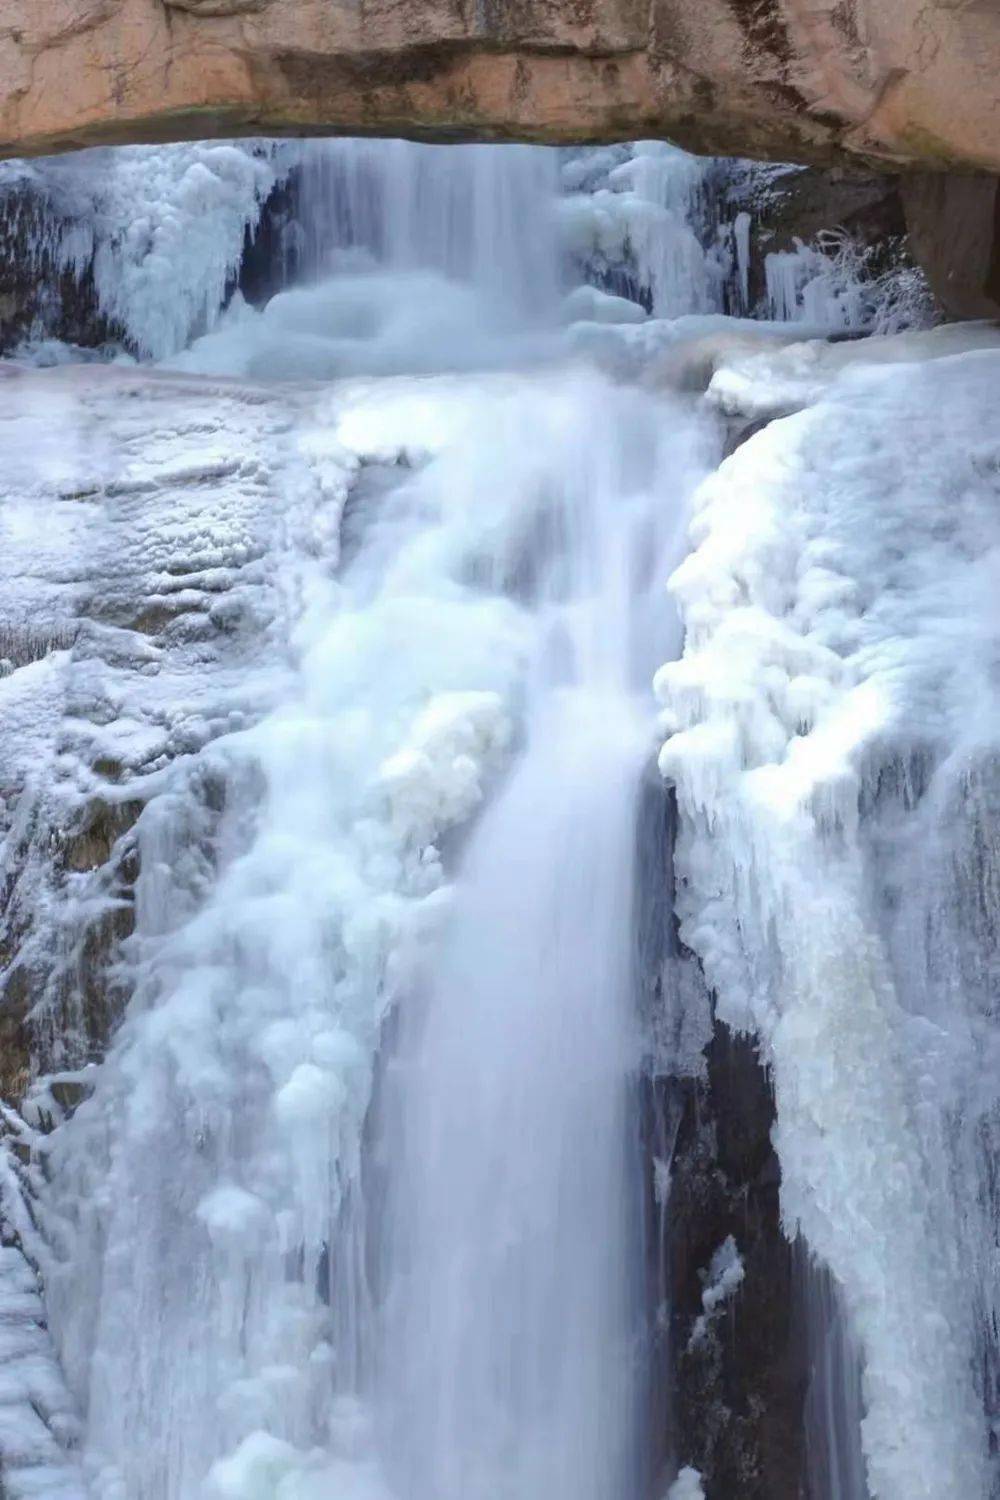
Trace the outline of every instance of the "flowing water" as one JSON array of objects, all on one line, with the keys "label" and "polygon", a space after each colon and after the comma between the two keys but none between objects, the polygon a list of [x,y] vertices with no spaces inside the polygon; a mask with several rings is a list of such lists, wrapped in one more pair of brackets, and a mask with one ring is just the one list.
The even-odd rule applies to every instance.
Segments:
[{"label": "flowing water", "polygon": [[319,276],[339,267],[370,263],[395,274],[432,271],[471,288],[492,313],[509,318],[550,318],[559,274],[553,207],[558,189],[558,153],[530,147],[415,146],[405,141],[344,141],[306,143],[300,178],[300,212],[289,237],[295,263],[291,272],[300,279]]},{"label": "flowing water", "polygon": [[[390,1495],[401,1500],[634,1500],[648,1481],[643,1411],[643,1243],[636,1088],[641,1052],[634,957],[633,872],[638,791],[655,746],[652,671],[679,643],[664,583],[679,555],[690,494],[716,441],[692,402],[617,382],[560,351],[555,156],[543,151],[338,142],[306,155],[301,190],[309,204],[291,251],[301,283],[195,345],[183,365],[281,377],[247,396],[260,407],[252,466],[281,517],[267,552],[276,604],[265,636],[282,660],[272,710],[179,766],[138,823],[137,923],[121,973],[134,998],[92,1095],[55,1139],[51,1158],[65,1253],[49,1263],[47,1295],[63,1366],[86,1411],[85,1474],[98,1500],[310,1500]],[[365,377],[296,384],[321,372]]]},{"label": "flowing water", "polygon": [[641,1347],[638,1133],[632,1100],[640,1056],[633,970],[633,851],[637,794],[651,729],[643,666],[657,633],[641,615],[648,589],[670,564],[682,510],[661,458],[676,446],[658,439],[653,411],[587,416],[589,434],[574,431],[555,476],[561,490],[549,555],[540,560],[522,753],[468,844],[446,937],[419,999],[405,1014],[390,1131],[389,1241],[402,1265],[391,1282],[383,1322],[383,1368],[388,1374],[390,1451],[399,1492],[416,1500],[499,1497],[627,1497],[640,1492],[637,1385]]},{"label": "flowing water", "polygon": [[[672,1171],[716,1229],[748,1183],[728,1173],[719,1122],[742,1108],[705,1069],[716,1018],[754,1037],[774,1089],[784,1228],[802,1247],[799,1307],[802,1472],[780,1476],[815,1499],[972,1500],[987,1493],[981,1396],[994,1399],[995,1094],[956,995],[971,995],[987,1026],[991,822],[965,786],[943,842],[923,782],[921,674],[944,648],[908,637],[948,603],[937,587],[984,550],[995,457],[913,416],[926,373],[912,364],[883,420],[838,370],[861,346],[801,344],[712,315],[724,304],[749,311],[751,223],[716,224],[706,166],[663,144],[579,152],[338,141],[139,149],[38,169],[51,197],[34,259],[82,278],[143,360],[83,367],[64,345],[24,355],[62,368],[4,367],[0,762],[5,802],[7,1000],[27,975],[56,1076],[1,1119],[23,1149],[0,1153],[0,1198],[18,1243],[0,1246],[1,1484],[12,1500],[657,1500],[717,1500],[719,1406],[707,1397],[695,1438],[707,1473],[676,1467],[672,1374],[738,1407],[745,1310],[763,1286],[751,1197],[773,1185],[771,1159],[712,1245],[673,1234]],[[871,302],[844,243],[835,260],[801,249],[768,274],[783,315],[854,328]],[[243,247],[273,190],[266,306],[236,293]],[[765,429],[721,463],[720,412]],[[888,672],[898,744],[883,734],[876,670]],[[759,1427],[784,1435],[794,1392]],[[682,394],[717,371],[709,397]]]}]

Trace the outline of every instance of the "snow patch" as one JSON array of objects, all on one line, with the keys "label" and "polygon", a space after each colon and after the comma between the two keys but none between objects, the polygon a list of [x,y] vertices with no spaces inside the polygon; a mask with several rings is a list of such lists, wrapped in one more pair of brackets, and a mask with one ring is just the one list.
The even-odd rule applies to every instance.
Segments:
[{"label": "snow patch", "polygon": [[696,1319],[689,1341],[690,1347],[699,1344],[706,1336],[712,1323],[721,1313],[726,1303],[732,1300],[745,1278],[745,1267],[734,1238],[731,1234],[714,1252],[704,1279],[705,1283],[702,1295],[703,1313]]}]

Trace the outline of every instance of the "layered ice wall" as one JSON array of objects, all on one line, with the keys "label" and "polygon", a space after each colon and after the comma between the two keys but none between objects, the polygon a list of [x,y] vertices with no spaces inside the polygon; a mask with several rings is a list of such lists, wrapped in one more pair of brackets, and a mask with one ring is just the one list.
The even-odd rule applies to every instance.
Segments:
[{"label": "layered ice wall", "polygon": [[[803,413],[774,421],[737,451],[699,493],[691,554],[672,580],[687,626],[684,656],[657,676],[667,736],[660,766],[676,785],[681,810],[682,936],[701,956],[723,1020],[760,1037],[774,1079],[784,1218],[837,1277],[863,1357],[863,1441],[871,1493],[878,1497],[992,1494],[981,1408],[994,1403],[996,1358],[994,1152],[1000,1100],[993,1075],[995,984],[987,958],[996,838],[986,807],[995,775],[996,570],[1000,543],[993,401],[996,352],[948,353],[993,338],[985,331],[887,343],[870,356],[812,348],[744,365],[758,421],[769,388],[774,412],[813,399]],[[722,369],[713,388],[730,413],[738,412],[740,381]]]},{"label": "layered ice wall", "polygon": [[16,254],[36,276],[56,280],[61,271],[92,275],[99,309],[140,357],[160,359],[179,350],[193,335],[212,326],[221,311],[243,256],[246,233],[256,227],[264,202],[288,166],[288,158],[275,143],[205,143],[157,148],[128,147],[96,150],[34,163],[4,163],[0,171],[0,200],[7,203],[2,226],[8,254]]},{"label": "layered ice wall", "polygon": [[[276,214],[270,237],[270,276],[279,288],[377,266],[392,277],[434,274],[457,286],[474,282],[477,294],[508,333],[512,322],[551,323],[563,276],[559,256],[569,249],[589,272],[603,278],[613,265],[628,263],[639,292],[659,316],[716,307],[718,295],[690,218],[703,173],[698,162],[669,147],[652,143],[565,161],[565,193],[557,206],[560,153],[527,148],[437,147],[398,142],[331,141],[295,143],[245,142],[92,151],[33,163],[5,163],[0,169],[1,232],[7,249],[43,280],[92,277],[99,312],[139,358],[164,359],[215,327],[233,296],[245,247],[253,240],[272,193],[284,194],[291,204]],[[426,298],[429,289],[415,281],[396,290],[396,301]],[[530,226],[533,254],[524,255],[525,229]],[[455,308],[441,308],[446,324]]]},{"label": "layered ice wall", "polygon": [[815,243],[807,244],[797,239],[793,248],[771,252],[764,256],[767,314],[772,320],[802,323],[814,329],[828,329],[835,332],[886,334],[928,326],[936,320],[934,304],[921,269],[902,261],[880,272],[872,268],[872,252],[880,247],[865,247],[843,230],[833,230],[820,235]]},{"label": "layered ice wall", "polygon": [[[75,157],[0,164],[0,248],[20,269],[12,294],[10,326],[36,341],[66,325],[61,337],[123,348],[142,359],[171,357],[217,326],[227,308],[241,309],[240,283],[246,266],[254,297],[373,263],[396,274],[436,271],[461,284],[475,271],[477,290],[502,324],[527,314],[531,323],[552,321],[557,293],[572,293],[562,313],[568,320],[631,321],[719,311],[798,322],[816,329],[892,332],[926,322],[931,305],[920,272],[904,263],[884,269],[875,250],[835,227],[810,242],[766,254],[768,181],[790,170],[696,159],[663,143],[641,142],[579,153],[544,152],[335,140],[298,142],[255,141],[87,151]],[[750,296],[750,258],[763,263],[767,288]],[[526,225],[536,246],[533,257],[520,254]],[[442,305],[446,328],[456,309]]]},{"label": "layered ice wall", "polygon": [[707,254],[698,230],[708,230],[703,201],[707,164],[663,143],[638,143],[631,147],[609,148],[569,159],[563,170],[564,195],[558,207],[566,245],[589,280],[636,301],[657,319],[722,310],[723,263]]},{"label": "layered ice wall", "polygon": [[[6,1294],[0,1312],[4,1341],[3,1485],[8,1494],[76,1497],[82,1493],[79,1419],[87,1409],[95,1302],[102,1283],[103,1185],[109,1140],[89,1135],[85,1113],[78,1126],[89,1139],[72,1176],[47,1180],[69,1138],[45,1133],[94,1088],[109,1029],[132,987],[131,970],[118,967],[118,943],[138,926],[147,942],[202,899],[213,878],[212,841],[219,785],[205,748],[256,720],[285,689],[288,620],[299,611],[294,574],[276,562],[307,543],[321,488],[288,441],[294,411],[260,392],[220,391],[89,367],[3,374],[3,470],[4,645],[2,715],[4,914],[5,1093],[17,1098],[29,1081],[11,1069],[31,1064],[20,1028],[28,1024],[48,1075],[16,1114],[6,1111],[3,1204]],[[18,1274],[16,1245],[43,1273],[45,1316],[31,1306],[24,1259]],[[65,1354],[60,1375],[47,1327]],[[138,843],[143,844],[143,874],[135,891]],[[135,1389],[134,1366],[121,1391]]]}]

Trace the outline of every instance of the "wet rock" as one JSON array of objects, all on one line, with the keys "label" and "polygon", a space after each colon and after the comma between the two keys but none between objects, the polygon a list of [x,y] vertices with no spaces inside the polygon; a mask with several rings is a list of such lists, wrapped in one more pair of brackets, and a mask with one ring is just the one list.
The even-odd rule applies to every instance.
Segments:
[{"label": "wet rock", "polygon": [[[42,820],[30,829],[16,875],[4,894],[3,911],[7,968],[0,981],[0,1101],[18,1108],[31,1084],[41,1075],[101,1059],[126,1002],[113,972],[120,945],[134,930],[134,885],[138,872],[137,849],[130,831],[143,807],[140,801],[106,802],[95,796],[63,827],[51,828]],[[80,906],[84,918],[63,947],[40,941],[36,925],[36,906],[65,899],[66,881],[86,881],[91,903]],[[42,849],[49,864],[48,886],[43,897],[37,879],[37,855]],[[56,1101],[64,1108],[75,1107],[74,1084],[67,1083],[68,1098]]]},{"label": "wet rock", "polygon": [[46,202],[37,194],[28,177],[12,182],[0,196],[0,351],[7,352],[28,338],[42,336],[86,348],[96,348],[121,338],[121,331],[99,309],[91,268],[87,265],[78,272],[67,264],[62,266],[53,252],[61,226]]},{"label": "wet rock", "polygon": [[[794,1320],[792,1248],[781,1231],[779,1211],[780,1172],[770,1138],[774,1109],[769,1083],[751,1042],[719,1026],[708,1050],[707,1078],[682,1091],[670,1202],[668,1259],[676,1407],[677,1457],[703,1473],[708,1500],[799,1500],[803,1462],[803,1407],[808,1375]],[[744,1276],[733,1296],[699,1336],[709,1267],[715,1254],[731,1235],[743,1262]]]},{"label": "wet rock", "polygon": [[163,0],[164,4],[168,7],[202,16],[230,16],[263,10],[272,0]]},{"label": "wet rock", "polygon": [[49,1082],[48,1088],[52,1097],[66,1115],[71,1114],[90,1093],[91,1089],[81,1081],[69,1078],[55,1078]]},{"label": "wet rock", "polygon": [[[141,803],[106,803],[94,798],[83,814],[80,824],[66,840],[63,855],[66,868],[78,872],[96,869],[108,860],[117,841],[134,823],[141,809]],[[106,761],[105,766],[112,764]]]},{"label": "wet rock", "polygon": [[29,973],[22,967],[14,967],[6,974],[0,1006],[0,1098],[7,1101],[16,1101],[21,1098],[30,1081],[32,1048],[28,1016],[31,1004],[31,982]]}]

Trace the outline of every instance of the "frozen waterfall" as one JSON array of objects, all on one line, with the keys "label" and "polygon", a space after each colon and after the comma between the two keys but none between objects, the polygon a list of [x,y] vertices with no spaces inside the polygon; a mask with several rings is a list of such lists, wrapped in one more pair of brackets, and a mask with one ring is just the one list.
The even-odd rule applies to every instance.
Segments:
[{"label": "frozen waterfall", "polygon": [[[547,151],[336,143],[305,154],[301,281],[259,312],[238,309],[173,363],[184,370],[284,376],[274,437],[257,458],[216,457],[198,477],[223,488],[215,536],[243,524],[237,479],[256,470],[281,517],[267,552],[273,569],[274,708],[176,766],[137,824],[136,928],[123,947],[129,1009],[90,1096],[51,1141],[55,1222],[45,1276],[54,1337],[71,1386],[87,1409],[83,1475],[99,1500],[391,1494],[402,1500],[483,1496],[626,1500],[641,1486],[642,1195],[634,1092],[640,1061],[631,918],[637,788],[656,747],[652,671],[678,640],[663,584],[679,554],[689,496],[712,453],[711,429],[693,403],[624,386],[559,354],[556,162]],[[154,453],[116,478],[123,491],[159,483]],[[294,382],[320,369],[378,374],[310,389]],[[434,374],[481,358],[495,373]]]},{"label": "frozen waterfall", "polygon": [[[784,1374],[799,1404],[786,1493],[814,1500],[996,1500],[988,1427],[998,1418],[995,1148],[1000,1132],[991,978],[990,696],[996,567],[997,448],[974,416],[999,375],[996,332],[979,327],[830,345],[812,334],[869,318],[850,255],[771,257],[767,287],[784,325],[721,316],[751,302],[749,215],[720,220],[708,165],[654,142],[581,151],[341,140],[154,148],[15,167],[41,204],[27,240],[40,274],[87,277],[114,338],[86,353],[33,334],[0,370],[0,748],[6,1016],[34,1029],[29,1063],[4,1062],[0,1166],[0,1489],[14,1500],[731,1500],[713,1468],[727,1432],[761,1421],[763,1382],[741,1407],[730,1355],[762,1268],[753,1239],[764,1199],[788,1263]],[[760,1160],[727,1180],[717,1099],[720,1036],[739,1038],[758,1090]],[[684,1375],[709,1407],[696,1437],[683,1430],[670,1384]],[[267,242],[267,296],[248,291],[240,267]],[[756,1456],[733,1483],[766,1496]]]},{"label": "frozen waterfall", "polygon": [[[64,1133],[61,1172],[93,1171],[100,1137],[112,1142],[93,1241],[81,1223],[73,1261],[50,1292],[68,1368],[89,1383],[89,1451],[99,1495],[183,1499],[207,1477],[220,1495],[257,1495],[261,1470],[301,1468],[303,1496],[349,1467],[382,1471],[392,1494],[427,1495],[633,1493],[624,1470],[638,1461],[627,1372],[638,1359],[636,1133],[629,1131],[629,1084],[637,1069],[629,919],[635,792],[654,734],[648,658],[669,640],[669,621],[649,595],[668,570],[698,465],[700,425],[692,413],[572,372],[559,377],[393,383],[330,397],[327,496],[345,493],[354,554],[334,583],[323,550],[309,569],[295,685],[268,719],[218,745],[211,759],[226,813],[202,856],[223,867],[193,911],[189,846],[200,787],[140,828],[140,923],[130,945],[139,992],[94,1093]],[[505,772],[507,779],[460,854],[441,844]],[[385,1177],[386,1206],[377,1212],[358,1202],[367,1153]],[[380,1027],[383,1109],[362,1133]],[[247,822],[246,791],[262,778],[262,800]],[[373,1257],[386,1267],[375,1286],[364,1267]],[[458,860],[450,900],[444,873]]]}]

